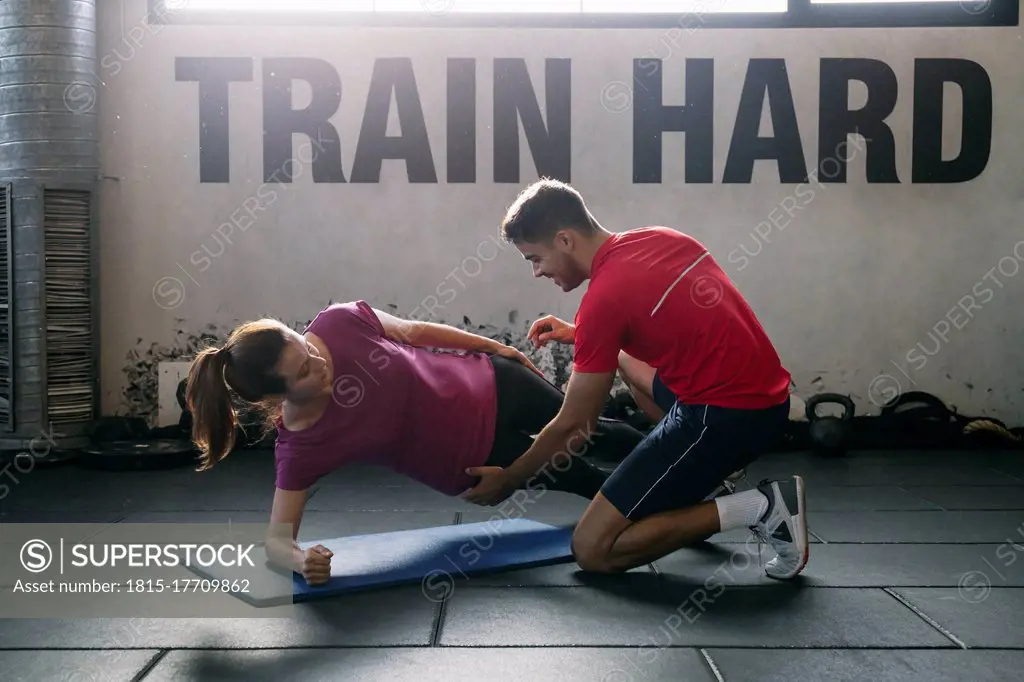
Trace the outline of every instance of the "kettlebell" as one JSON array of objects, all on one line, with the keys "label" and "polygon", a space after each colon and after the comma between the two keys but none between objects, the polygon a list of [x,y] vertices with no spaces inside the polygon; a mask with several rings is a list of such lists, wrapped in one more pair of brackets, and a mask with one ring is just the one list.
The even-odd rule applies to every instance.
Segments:
[{"label": "kettlebell", "polygon": [[[850,426],[855,413],[855,406],[852,400],[847,396],[829,393],[823,393],[811,397],[806,402],[806,415],[809,422],[809,433],[812,444],[812,450],[816,455],[824,457],[840,457],[845,456]],[[838,404],[844,406],[844,413],[840,416],[818,416],[816,409],[823,404]]]}]

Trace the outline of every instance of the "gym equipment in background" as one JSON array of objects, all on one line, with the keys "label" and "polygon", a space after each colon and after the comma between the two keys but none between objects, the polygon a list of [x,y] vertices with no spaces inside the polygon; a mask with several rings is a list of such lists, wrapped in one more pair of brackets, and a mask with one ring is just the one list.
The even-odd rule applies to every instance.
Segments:
[{"label": "gym equipment in background", "polygon": [[[812,450],[816,455],[824,457],[843,457],[846,453],[851,423],[855,415],[855,405],[850,397],[833,393],[823,393],[811,397],[806,402],[806,415],[809,422],[809,433],[811,441]],[[844,409],[841,416],[822,416],[817,413],[817,408],[824,404],[840,404]]]},{"label": "gym equipment in background", "polygon": [[109,471],[147,471],[179,468],[195,464],[197,452],[189,440],[152,438],[148,439],[110,441],[91,444],[80,451],[77,462],[81,467]]}]

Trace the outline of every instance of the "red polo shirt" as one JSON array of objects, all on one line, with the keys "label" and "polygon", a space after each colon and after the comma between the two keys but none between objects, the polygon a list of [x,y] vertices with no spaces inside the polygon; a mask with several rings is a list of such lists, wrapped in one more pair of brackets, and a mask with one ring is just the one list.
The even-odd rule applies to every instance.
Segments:
[{"label": "red polo shirt", "polygon": [[739,291],[700,242],[668,227],[646,227],[615,234],[599,248],[592,265],[591,282],[576,314],[574,369],[579,372],[609,372],[617,369],[620,349],[656,368],[663,383],[684,403],[744,409],[760,409],[778,405],[787,398],[791,378],[758,319]]}]

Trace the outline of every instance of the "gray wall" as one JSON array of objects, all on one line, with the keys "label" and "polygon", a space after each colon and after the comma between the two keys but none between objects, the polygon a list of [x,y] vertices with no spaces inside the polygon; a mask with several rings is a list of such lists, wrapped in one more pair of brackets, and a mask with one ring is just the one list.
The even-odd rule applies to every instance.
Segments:
[{"label": "gray wall", "polygon": [[[147,377],[147,361],[174,356],[208,325],[225,332],[239,321],[267,314],[300,325],[330,300],[363,298],[406,314],[523,329],[533,317],[548,312],[572,319],[583,289],[566,296],[547,281],[535,280],[517,252],[495,247],[496,224],[519,188],[542,172],[569,173],[599,219],[613,232],[653,223],[672,226],[703,240],[748,297],[774,341],[803,398],[824,390],[853,394],[861,413],[871,413],[896,390],[926,389],[966,412],[1024,423],[1024,378],[1021,349],[1024,234],[1020,231],[1022,138],[1017,132],[1024,87],[1018,71],[1024,55],[1021,29],[721,30],[445,30],[168,26],[143,25],[144,0],[103,3],[100,29],[102,174],[103,389],[107,412],[123,406],[127,388]],[[294,135],[293,161],[274,171],[282,157],[264,154],[263,130],[288,124],[272,100],[285,57],[319,60],[317,106],[330,99],[332,73],[341,81],[340,107],[329,119],[340,140],[340,165],[330,170],[338,149]],[[838,155],[818,134],[837,119],[818,110],[836,105],[838,58],[876,60],[871,96],[861,82],[849,85],[849,109],[895,102],[877,142],[850,136],[846,182],[827,182],[814,171],[820,160]],[[653,77],[663,81],[664,105],[682,105],[688,88],[714,117],[710,134],[663,133],[660,182],[634,182],[634,175],[658,167],[643,160],[634,169],[634,125],[641,146],[654,132],[641,114],[652,97]],[[405,160],[383,160],[379,180],[372,177],[374,105],[389,67],[397,70],[409,135],[422,114],[429,159],[420,145],[408,170]],[[733,136],[739,112],[758,111],[763,88],[741,106],[744,82],[760,75],[772,80],[773,106],[761,114],[760,135],[790,137],[786,164],[758,160],[749,179],[742,177],[742,158],[753,146]],[[533,150],[520,126],[518,178],[506,131],[508,103],[524,92],[510,61],[522,59],[552,136]],[[234,58],[225,119],[214,87],[201,107],[199,76],[210,78],[226,66],[212,58]],[[938,58],[968,61],[967,127],[959,87],[941,81],[959,65],[918,62]],[[956,159],[965,127],[964,166],[949,168],[913,158],[914,149]],[[635,58],[663,58],[661,70],[640,66],[645,91],[631,92]],[[475,108],[460,68],[455,59],[475,60]],[[713,60],[712,99],[703,95],[698,60]],[[969,175],[967,181],[936,184],[922,174],[948,172]],[[296,80],[293,105],[310,104],[313,88]],[[392,106],[386,134],[400,134],[397,107]],[[941,126],[941,149],[928,143],[929,126]],[[701,142],[710,141],[712,166],[701,165]],[[401,85],[403,62],[407,59],[415,80]],[[475,135],[475,155],[464,146]],[[923,106],[915,112],[915,86]],[[466,181],[474,157],[475,180]],[[278,183],[291,170],[295,182]],[[838,164],[821,166],[831,176]]]}]

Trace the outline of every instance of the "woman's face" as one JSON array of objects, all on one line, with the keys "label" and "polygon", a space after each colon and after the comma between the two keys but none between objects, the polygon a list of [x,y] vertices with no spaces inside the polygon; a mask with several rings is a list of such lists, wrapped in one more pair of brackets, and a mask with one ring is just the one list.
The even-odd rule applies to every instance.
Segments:
[{"label": "woman's face", "polygon": [[326,359],[322,357],[318,349],[303,336],[289,329],[287,343],[278,364],[278,372],[286,382],[287,392],[285,398],[298,403],[318,396],[329,389],[328,365]]}]

